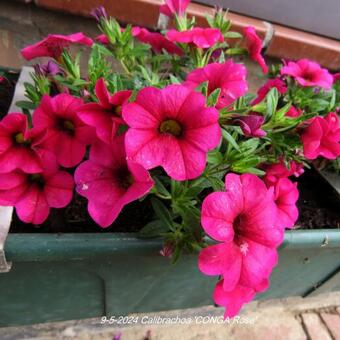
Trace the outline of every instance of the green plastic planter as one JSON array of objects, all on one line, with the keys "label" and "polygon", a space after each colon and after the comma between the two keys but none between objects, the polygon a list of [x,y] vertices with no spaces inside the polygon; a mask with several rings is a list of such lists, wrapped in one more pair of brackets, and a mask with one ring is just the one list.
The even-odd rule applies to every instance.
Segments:
[{"label": "green plastic planter", "polygon": [[[7,273],[0,273],[0,326],[4,326],[96,317],[103,316],[119,316],[134,312],[145,312],[194,307],[212,304],[211,296],[215,280],[200,273],[197,267],[197,256],[182,256],[179,262],[173,266],[165,257],[157,256],[162,243],[159,239],[145,240],[139,239],[133,234],[9,234],[5,250],[8,261],[12,261],[12,269]],[[340,254],[340,230],[324,230],[302,231],[286,231],[285,240],[280,250],[280,260],[271,277],[271,287],[266,293],[259,295],[259,299],[270,298],[277,298],[295,295],[304,296],[326,281],[339,270]],[[336,291],[340,286],[335,286],[327,289]]]}]

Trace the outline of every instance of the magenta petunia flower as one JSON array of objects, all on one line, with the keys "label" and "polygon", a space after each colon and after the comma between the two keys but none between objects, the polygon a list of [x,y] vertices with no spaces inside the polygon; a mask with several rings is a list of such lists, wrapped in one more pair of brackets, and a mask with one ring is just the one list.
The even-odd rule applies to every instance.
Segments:
[{"label": "magenta petunia flower", "polygon": [[107,227],[112,224],[125,205],[141,197],[150,191],[153,185],[153,182],[148,172],[140,165],[131,161],[127,161],[124,148],[124,135],[119,135],[110,146],[99,141],[91,147],[89,159],[79,165],[75,172],[76,189],[78,193],[88,199],[88,210],[91,217],[102,227]]},{"label": "magenta petunia flower", "polygon": [[160,8],[160,13],[161,13],[169,17],[176,15],[180,16],[180,17],[184,16],[186,10],[190,2],[190,0],[165,0],[165,4],[161,5]]},{"label": "magenta petunia flower", "polygon": [[140,90],[134,103],[130,103],[123,107],[123,118],[130,128],[127,132],[125,144],[127,156],[132,160],[143,165],[147,170],[161,165],[170,177],[177,180],[184,180],[196,178],[203,172],[206,164],[206,156],[208,151],[214,149],[218,144],[221,138],[221,132],[218,122],[219,114],[215,108],[207,108],[204,96],[181,85],[170,85],[162,89],[148,87]]},{"label": "magenta petunia flower", "polygon": [[232,291],[226,291],[222,288],[225,284],[223,279],[217,283],[213,293],[213,298],[215,303],[226,308],[224,315],[225,318],[229,317],[233,317],[237,315],[244,304],[248,303],[254,299],[256,293],[265,291],[269,286],[269,282],[268,278],[255,288],[245,287],[247,286],[237,285]]},{"label": "magenta petunia flower", "polygon": [[337,74],[333,74],[333,83],[335,83],[339,81],[340,79],[340,73],[335,73]]},{"label": "magenta petunia flower", "polygon": [[208,94],[211,94],[215,89],[220,88],[221,92],[216,107],[218,109],[228,106],[247,92],[248,88],[246,80],[247,71],[244,65],[236,64],[230,59],[223,64],[217,63],[212,63],[202,68],[199,68],[189,73],[184,84],[189,87],[193,88],[204,82],[208,81]]},{"label": "magenta petunia flower", "polygon": [[250,26],[244,28],[244,34],[246,41],[249,53],[251,59],[258,63],[262,69],[263,73],[266,74],[268,73],[268,68],[262,55],[261,56],[262,45],[263,45],[262,41],[256,33],[256,31],[254,27]]},{"label": "magenta petunia flower", "polygon": [[59,164],[64,167],[73,167],[79,163],[83,158],[86,150],[86,146],[92,142],[94,133],[93,128],[87,125],[78,117],[76,113],[83,104],[83,101],[68,94],[59,94],[52,98],[44,94],[40,104],[33,114],[33,123],[34,127],[46,130],[46,135],[42,142],[42,147],[54,153]]},{"label": "magenta petunia flower", "polygon": [[212,47],[219,42],[221,43],[225,40],[220,30],[215,28],[207,28],[195,27],[190,30],[182,31],[178,31],[174,29],[169,30],[166,34],[166,37],[171,41],[177,43],[193,44],[198,47],[203,49]]},{"label": "magenta petunia flower", "polygon": [[124,122],[121,116],[122,106],[127,102],[131,95],[132,91],[129,90],[119,91],[112,95],[108,91],[103,78],[100,78],[95,85],[95,93],[99,103],[88,103],[81,106],[77,109],[77,113],[80,119],[86,124],[95,128],[96,130],[97,137],[107,144],[111,144],[112,139],[116,134],[119,127]]},{"label": "magenta petunia flower", "polygon": [[302,132],[301,139],[303,144],[304,150],[304,156],[308,159],[314,159],[320,156],[329,159],[335,159],[340,156],[340,129],[339,120],[337,114],[331,111],[325,118],[320,116],[314,117],[311,121],[310,125]]},{"label": "magenta petunia flower", "polygon": [[43,136],[43,131],[36,129],[29,129],[26,115],[19,113],[10,113],[3,118],[0,123],[0,173],[10,172],[16,169],[20,169],[24,172],[29,173],[36,173],[42,171],[41,156],[43,152],[39,145]]},{"label": "magenta petunia flower", "polygon": [[[225,180],[226,192],[215,192],[207,196],[202,204],[201,223],[207,235],[222,243],[206,247],[199,253],[199,268],[205,275],[221,275],[223,279],[223,291],[238,294],[237,288],[241,286],[257,290],[270,275],[273,268],[277,263],[278,256],[276,249],[283,239],[284,229],[277,222],[277,210],[273,198],[273,189],[267,189],[263,181],[256,176],[251,174],[238,175],[234,174],[228,174]],[[231,315],[236,311],[231,306]],[[227,316],[230,311],[226,310]]]},{"label": "magenta petunia flower", "polygon": [[262,168],[266,173],[264,179],[267,185],[272,186],[276,185],[277,182],[282,178],[287,178],[291,176],[299,177],[300,175],[304,173],[303,165],[304,164],[293,161],[291,161],[288,168],[286,166],[283,161],[273,164],[266,165]]},{"label": "magenta petunia flower", "polygon": [[295,106],[291,105],[291,106],[288,111],[287,111],[285,115],[286,117],[295,118],[299,117],[303,114],[302,110],[296,108]]},{"label": "magenta petunia flower", "polygon": [[73,34],[67,35],[49,35],[38,43],[26,47],[21,50],[22,56],[27,60],[33,59],[37,57],[50,57],[58,59],[62,53],[63,49],[73,44],[78,44],[90,46],[93,44],[93,40],[82,33],[78,32]]},{"label": "magenta petunia flower", "polygon": [[274,188],[274,198],[277,208],[277,220],[280,225],[284,228],[293,228],[298,217],[299,213],[296,204],[299,196],[299,192],[297,188],[297,183],[294,183],[287,178],[280,178],[277,182]]},{"label": "magenta petunia flower", "polygon": [[[132,35],[139,41],[146,44],[149,44],[155,53],[160,53],[164,50],[170,54],[183,55],[182,49],[169,40],[163,35],[161,33],[148,31],[147,29],[136,26],[132,28]],[[94,38],[101,43],[105,45],[109,44],[109,41],[106,35],[102,34]]]},{"label": "magenta petunia flower", "polygon": [[109,44],[109,40],[105,34],[101,34],[97,36],[96,35],[95,40],[100,42],[101,43],[105,45]]},{"label": "magenta petunia flower", "polygon": [[160,53],[164,50],[171,54],[183,55],[182,49],[169,40],[164,36],[160,33],[156,32],[151,32],[144,28],[137,27],[133,27],[132,32],[134,37],[138,40],[143,43],[148,44],[152,47],[153,51],[157,53]]},{"label": "magenta petunia flower", "polygon": [[20,170],[16,170],[12,172],[0,175],[0,205],[7,206],[14,206],[19,217],[24,223],[42,224],[47,218],[51,208],[61,208],[67,206],[70,202],[72,198],[74,184],[72,176],[67,172],[59,170],[55,158],[47,158],[43,163],[43,171],[38,173],[30,174],[25,173]]},{"label": "magenta petunia flower", "polygon": [[260,129],[264,122],[264,117],[260,115],[252,114],[251,114],[244,116],[240,115],[233,118],[232,123],[233,125],[237,125],[241,127],[243,134],[247,137],[262,137],[266,135],[266,133],[264,130]]},{"label": "magenta petunia flower", "polygon": [[332,85],[333,81],[333,76],[329,73],[327,69],[321,68],[319,64],[315,62],[311,61],[307,59],[302,59],[296,62],[290,62],[285,66],[281,67],[281,75],[288,75],[293,77],[302,86],[306,87],[317,86],[321,87],[325,89],[329,89]]},{"label": "magenta petunia flower", "polygon": [[268,93],[272,88],[276,88],[280,94],[285,94],[287,91],[287,87],[285,83],[285,82],[278,78],[274,78],[276,79],[270,79],[261,87],[259,89],[257,93],[257,97],[252,101],[252,105],[256,105],[264,99]]}]

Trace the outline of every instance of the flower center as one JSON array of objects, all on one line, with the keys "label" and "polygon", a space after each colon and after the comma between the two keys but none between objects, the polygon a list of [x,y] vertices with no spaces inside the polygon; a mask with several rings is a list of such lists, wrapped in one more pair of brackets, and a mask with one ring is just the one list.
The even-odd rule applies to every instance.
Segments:
[{"label": "flower center", "polygon": [[310,72],[307,72],[303,74],[303,78],[308,81],[312,81],[314,78],[314,74]]},{"label": "flower center", "polygon": [[20,132],[20,133],[15,134],[13,137],[14,143],[20,145],[24,146],[28,146],[30,144],[30,140],[25,139],[23,133]]},{"label": "flower center", "polygon": [[236,237],[242,234],[242,226],[244,223],[244,216],[241,214],[239,214],[234,221],[233,225],[234,229],[235,237]]},{"label": "flower center", "polygon": [[122,106],[118,105],[120,106],[115,106],[113,107],[113,111],[114,115],[120,115],[120,114],[122,110]]},{"label": "flower center", "polygon": [[182,128],[180,124],[175,120],[171,119],[169,119],[162,122],[159,128],[159,131],[164,134],[170,134],[176,137],[179,137],[182,133]]},{"label": "flower center", "polygon": [[35,184],[40,188],[42,189],[44,187],[45,183],[44,177],[40,174],[30,174],[28,179],[30,183]]},{"label": "flower center", "polygon": [[128,168],[121,168],[120,170],[119,168],[115,174],[115,176],[119,185],[121,188],[126,190],[133,184],[134,180],[134,179]]},{"label": "flower center", "polygon": [[58,128],[63,131],[70,135],[74,135],[75,127],[73,122],[69,120],[67,120],[61,119],[58,123]]}]

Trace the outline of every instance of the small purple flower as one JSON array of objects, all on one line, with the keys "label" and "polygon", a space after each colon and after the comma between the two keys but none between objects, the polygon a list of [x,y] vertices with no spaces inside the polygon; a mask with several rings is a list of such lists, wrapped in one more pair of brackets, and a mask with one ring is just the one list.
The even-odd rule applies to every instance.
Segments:
[{"label": "small purple flower", "polygon": [[102,6],[98,6],[98,7],[92,10],[90,14],[99,22],[100,22],[101,18],[107,19],[108,17],[105,8]]},{"label": "small purple flower", "polygon": [[120,332],[116,334],[115,334],[113,338],[113,340],[121,340],[122,333]]},{"label": "small purple flower", "polygon": [[266,135],[265,131],[261,129],[261,127],[264,122],[264,117],[260,115],[250,114],[251,115],[243,116],[240,115],[233,118],[232,124],[240,126],[245,136],[250,137],[262,137]]},{"label": "small purple flower", "polygon": [[62,72],[58,65],[54,62],[53,61],[49,61],[45,64],[38,64],[34,65],[34,69],[36,74],[44,76],[53,76],[59,74],[63,73]]}]

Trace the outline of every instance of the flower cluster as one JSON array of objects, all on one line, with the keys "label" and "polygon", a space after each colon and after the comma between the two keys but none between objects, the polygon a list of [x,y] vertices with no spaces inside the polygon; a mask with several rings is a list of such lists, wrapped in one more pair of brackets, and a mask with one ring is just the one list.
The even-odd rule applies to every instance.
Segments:
[{"label": "flower cluster", "polygon": [[[194,18],[187,19],[188,0],[167,0],[159,11],[172,20],[175,28],[162,33],[128,25],[123,28],[101,8],[93,12],[103,33],[93,40],[82,33],[67,35],[50,35],[43,40],[22,50],[22,55],[28,60],[43,56],[52,58],[46,65],[35,65],[31,84],[26,85],[27,101],[20,101],[23,113],[10,113],[0,121],[0,205],[14,206],[20,219],[26,223],[41,224],[47,219],[51,208],[64,208],[71,202],[74,191],[87,199],[89,216],[101,227],[110,227],[127,204],[150,197],[155,217],[140,231],[145,236],[160,236],[164,238],[164,247],[159,253],[176,261],[181,253],[199,250],[199,268],[205,275],[220,276],[213,294],[214,302],[226,308],[225,316],[233,316],[258,293],[268,289],[270,275],[278,260],[277,248],[283,241],[285,229],[294,227],[298,217],[297,202],[299,194],[295,178],[302,174],[305,163],[320,157],[333,160],[340,156],[340,128],[338,116],[340,101],[339,78],[311,60],[285,61],[284,65],[268,66],[261,54],[263,43],[253,27],[245,28],[243,34],[230,31],[231,25],[222,9],[207,20],[207,27],[196,27]],[[247,68],[231,58],[238,54],[247,54],[260,66],[258,71],[270,77],[254,94],[248,93]],[[71,43],[91,47],[87,69],[82,71],[79,61],[68,49]],[[120,64],[119,70],[112,70],[112,58]]]}]

